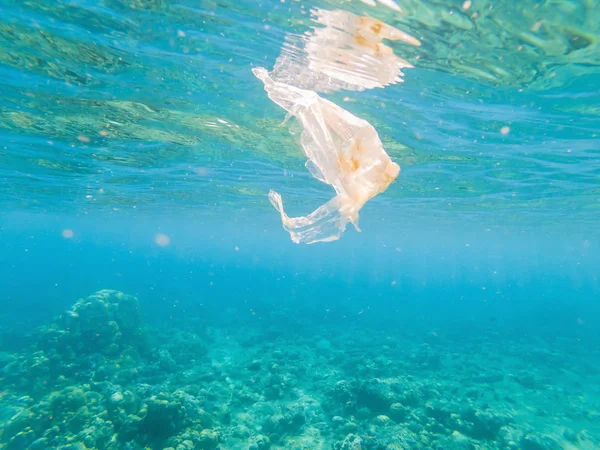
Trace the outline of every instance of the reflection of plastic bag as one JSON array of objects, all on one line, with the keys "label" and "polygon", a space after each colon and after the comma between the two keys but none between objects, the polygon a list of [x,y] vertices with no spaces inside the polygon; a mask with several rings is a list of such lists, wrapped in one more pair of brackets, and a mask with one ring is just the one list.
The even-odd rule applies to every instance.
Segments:
[{"label": "reflection of plastic bag", "polygon": [[[401,11],[401,9],[398,5],[394,0],[378,0],[381,4],[390,8],[396,11]],[[377,6],[377,4],[375,0],[360,0],[364,3],[371,6]]]},{"label": "reflection of plastic bag", "polygon": [[331,11],[316,8],[312,13],[314,22],[325,27],[315,28],[303,35],[288,35],[285,43],[271,75],[274,80],[306,89],[325,92],[343,89],[358,91],[375,88],[379,88],[402,81],[402,69],[413,67],[410,63],[395,55],[390,47],[382,43],[383,39],[398,40],[417,46],[421,43],[412,36],[373,18],[363,17],[341,10]]},{"label": "reflection of plastic bag", "polygon": [[345,229],[347,223],[351,221],[358,231],[359,211],[366,202],[379,193],[384,191],[399,174],[400,167],[392,161],[386,153],[375,129],[366,121],[355,116],[312,91],[302,89],[283,83],[274,81],[264,68],[254,68],[253,73],[263,82],[270,99],[294,116],[302,126],[301,146],[308,159],[306,165],[315,178],[333,186],[338,195],[306,217],[290,218],[285,214],[280,195],[272,190],[269,195],[271,202],[280,213],[284,227],[290,234],[293,241],[309,243],[337,240]]}]

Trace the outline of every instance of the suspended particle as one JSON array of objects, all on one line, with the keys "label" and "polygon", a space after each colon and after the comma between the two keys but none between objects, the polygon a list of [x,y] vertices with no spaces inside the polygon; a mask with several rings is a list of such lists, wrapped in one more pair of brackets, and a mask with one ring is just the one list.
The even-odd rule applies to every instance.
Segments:
[{"label": "suspended particle", "polygon": [[158,246],[163,247],[167,247],[170,243],[170,238],[165,234],[160,233],[155,236],[155,242]]}]

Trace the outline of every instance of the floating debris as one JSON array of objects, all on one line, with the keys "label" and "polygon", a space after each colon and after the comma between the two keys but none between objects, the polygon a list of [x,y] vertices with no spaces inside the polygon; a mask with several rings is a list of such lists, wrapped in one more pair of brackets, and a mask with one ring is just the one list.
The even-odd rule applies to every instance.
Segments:
[{"label": "floating debris", "polygon": [[263,68],[254,68],[253,72],[263,83],[270,99],[287,111],[289,117],[295,117],[302,127],[301,146],[308,160],[305,166],[315,178],[333,187],[338,195],[307,216],[291,218],[285,213],[280,193],[270,190],[269,200],[280,213],[283,225],[295,243],[308,243],[338,240],[349,221],[359,231],[359,211],[367,201],[387,189],[400,172],[400,166],[393,162],[385,151],[376,131],[370,123],[355,116],[339,106],[319,96],[317,92],[328,92],[343,89],[355,91],[382,87],[403,81],[401,69],[413,67],[410,63],[394,55],[393,50],[382,43],[383,39],[398,40],[417,46],[421,43],[412,36],[382,22],[368,17],[361,17],[348,12],[317,9],[312,12],[314,21],[325,27],[316,28],[302,36],[289,35],[272,73]]},{"label": "floating debris", "polygon": [[338,195],[306,217],[289,218],[284,211],[281,196],[275,191],[270,192],[269,197],[272,204],[280,212],[284,228],[289,232],[293,241],[309,243],[338,240],[345,229],[346,223],[351,222],[359,232],[359,211],[367,201],[386,189],[399,174],[401,168],[392,161],[385,151],[374,127],[368,122],[353,115],[344,109],[328,100],[322,98],[315,92],[298,88],[272,80],[264,68],[257,68],[252,71],[263,82],[270,99],[294,116],[303,127],[301,142],[302,148],[308,159],[306,166],[315,178],[334,187]]}]

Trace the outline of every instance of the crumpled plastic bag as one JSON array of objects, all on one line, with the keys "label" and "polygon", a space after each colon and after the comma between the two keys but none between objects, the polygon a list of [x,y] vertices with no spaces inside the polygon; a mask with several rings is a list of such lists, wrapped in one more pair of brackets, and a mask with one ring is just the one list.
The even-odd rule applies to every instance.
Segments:
[{"label": "crumpled plastic bag", "polygon": [[410,63],[394,54],[392,49],[383,43],[383,39],[402,41],[411,45],[420,46],[420,42],[414,37],[400,30],[375,19],[340,10],[315,9],[311,11],[313,21],[324,27],[315,27],[303,35],[288,35],[271,75],[274,80],[301,88],[322,92],[330,92],[340,90],[362,91],[366,89],[379,88],[403,81],[402,69],[413,67]]},{"label": "crumpled plastic bag", "polygon": [[[411,35],[375,19],[339,10],[316,9],[311,11],[313,20],[318,25],[303,35],[288,35],[271,75],[263,68],[253,68],[254,74],[263,81],[265,89],[272,100],[288,112],[288,118],[294,116],[302,127],[301,146],[308,159],[306,166],[314,177],[333,187],[338,195],[307,216],[291,218],[285,213],[281,197],[277,192],[271,190],[269,197],[272,204],[280,212],[284,228],[289,232],[293,241],[309,243],[338,240],[350,221],[358,231],[359,211],[368,200],[385,190],[398,175],[401,168],[386,154],[376,131],[368,122],[353,115],[344,109],[319,96],[316,92],[330,92],[342,89],[356,91],[382,87],[403,81],[402,69],[413,67],[410,63],[395,55],[392,49],[383,43],[384,39],[401,41],[417,47],[421,43]],[[395,10],[398,6],[391,0],[378,0]]]},{"label": "crumpled plastic bag", "polygon": [[368,200],[385,190],[398,175],[401,168],[392,161],[385,151],[374,127],[366,121],[357,117],[334,103],[321,97],[314,91],[303,89],[273,80],[265,68],[255,68],[252,73],[263,82],[269,98],[295,117],[302,127],[301,146],[308,159],[306,166],[314,177],[334,188],[338,195],[307,216],[291,218],[285,213],[280,195],[274,191],[270,192],[269,197],[272,204],[280,212],[284,228],[289,232],[293,241],[309,243],[333,241],[339,238],[350,221],[359,232],[359,211]]}]

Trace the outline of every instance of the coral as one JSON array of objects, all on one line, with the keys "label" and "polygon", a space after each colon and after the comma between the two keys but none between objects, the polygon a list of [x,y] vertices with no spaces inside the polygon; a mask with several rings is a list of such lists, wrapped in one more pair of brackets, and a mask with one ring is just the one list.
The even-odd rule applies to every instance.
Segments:
[{"label": "coral", "polygon": [[327,412],[333,415],[339,415],[344,416],[351,412],[355,412],[356,410],[355,388],[353,383],[346,380],[339,380],[332,385],[328,386],[327,396],[324,400],[322,406]]},{"label": "coral", "polygon": [[73,358],[97,352],[106,355],[115,355],[131,346],[140,346],[142,342],[142,333],[138,298],[117,291],[103,290],[78,301],[55,322],[49,327],[41,332],[38,337],[38,348],[47,353],[58,353],[64,357]]},{"label": "coral", "polygon": [[286,405],[279,413],[266,417],[262,424],[262,431],[270,436],[273,441],[277,441],[282,437],[289,434],[295,434],[299,433],[301,428],[305,423],[305,414],[303,408],[297,404],[290,405]]},{"label": "coral", "polygon": [[348,434],[343,441],[339,441],[333,444],[333,450],[362,450],[363,446],[363,441],[358,435],[352,434]]},{"label": "coral", "polygon": [[560,450],[564,447],[552,437],[547,435],[531,434],[526,434],[521,440],[520,444],[523,450]]},{"label": "coral", "polygon": [[215,430],[205,429],[200,433],[199,438],[196,443],[196,448],[204,450],[209,450],[214,449],[218,446],[220,439],[219,433]]},{"label": "coral", "polygon": [[[24,430],[29,428],[30,423],[33,417],[33,413],[28,408],[22,407],[18,407],[12,406],[9,415],[12,415],[5,424],[2,436],[3,439],[12,439]],[[20,442],[24,440],[26,436],[21,436],[15,439]]]},{"label": "coral", "polygon": [[428,416],[429,417],[442,424],[448,425],[452,416],[452,413],[458,409],[458,407],[444,400],[435,400],[426,403],[425,410]]},{"label": "coral", "polygon": [[391,420],[388,416],[384,415],[379,415],[375,417],[374,422],[376,425],[385,426],[389,425],[391,424]]},{"label": "coral", "polygon": [[172,435],[176,434],[183,429],[186,417],[186,409],[179,399],[164,393],[162,393],[157,396],[153,396],[147,400],[144,407],[145,411],[140,431],[146,435],[149,439],[164,439]]},{"label": "coral", "polygon": [[[82,430],[77,436],[77,440],[84,443],[87,448],[91,448],[104,449],[110,446],[111,440],[113,439],[115,431],[112,423],[99,417],[95,417],[91,422],[88,427]],[[116,442],[113,443],[112,447],[116,448]]]},{"label": "coral", "polygon": [[269,437],[262,435],[258,435],[254,437],[253,437],[248,448],[250,450],[265,450],[271,448],[271,443]]},{"label": "coral", "polygon": [[397,402],[390,405],[388,414],[390,418],[397,422],[401,422],[408,417],[410,412],[409,408],[405,407],[402,403]]},{"label": "coral", "polygon": [[394,380],[371,379],[361,383],[357,389],[356,394],[356,400],[358,405],[364,406],[375,413],[383,413],[387,412],[392,404],[397,402],[398,396],[394,389],[397,382]]},{"label": "coral", "polygon": [[463,432],[476,439],[484,439],[489,440],[496,439],[501,428],[512,422],[512,418],[509,416],[498,412],[467,409],[461,415],[461,417],[465,422],[462,428]]},{"label": "coral", "polygon": [[452,434],[439,442],[435,447],[436,450],[443,450],[449,448],[459,450],[476,450],[477,448],[476,444],[473,442],[466,436],[455,430]]},{"label": "coral", "polygon": [[[547,377],[542,368],[528,369],[518,363],[510,371],[502,357],[491,360],[489,369],[479,362],[468,364],[473,355],[459,354],[453,344],[436,339],[436,354],[453,354],[444,361],[444,375],[415,363],[410,356],[421,354],[424,348],[420,336],[396,346],[384,332],[368,335],[359,326],[348,331],[346,323],[328,336],[333,351],[316,348],[313,329],[287,337],[281,330],[287,323],[270,324],[268,334],[278,336],[276,344],[261,338],[261,327],[251,331],[234,326],[223,331],[176,331],[161,327],[152,332],[152,349],[138,353],[137,333],[145,334],[144,327],[138,320],[130,323],[134,330],[111,342],[123,348],[116,354],[83,347],[64,337],[75,330],[62,329],[63,318],[33,336],[45,336],[49,329],[64,331],[62,346],[55,349],[34,342],[19,352],[0,358],[7,363],[1,369],[0,448],[7,450],[84,449],[107,450],[156,450],[279,449],[444,450],[448,448],[468,450],[551,450],[565,447],[600,448],[597,437],[580,428],[586,423],[592,431],[598,415],[585,389],[592,382],[593,370],[582,385],[582,372],[565,381],[565,388],[558,386],[537,391],[515,381],[513,373],[521,379],[529,372],[541,380]],[[498,355],[523,353],[523,348],[511,344],[498,351]],[[534,430],[522,420],[534,411],[539,412]],[[113,306],[121,296],[112,294],[99,297]],[[256,336],[251,345],[242,346],[249,334]],[[535,404],[539,392],[544,393],[543,405]],[[182,355],[189,350],[194,356],[187,362]],[[111,316],[120,329],[128,327]],[[567,387],[578,396],[567,395]],[[203,335],[213,343],[210,349]],[[382,349],[390,355],[381,358]],[[574,357],[566,367],[577,363]]]}]

